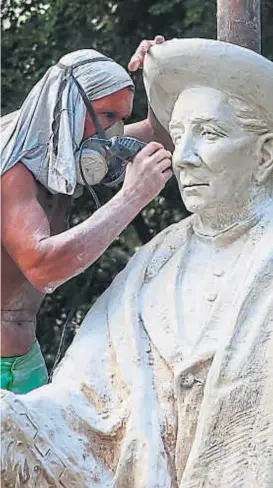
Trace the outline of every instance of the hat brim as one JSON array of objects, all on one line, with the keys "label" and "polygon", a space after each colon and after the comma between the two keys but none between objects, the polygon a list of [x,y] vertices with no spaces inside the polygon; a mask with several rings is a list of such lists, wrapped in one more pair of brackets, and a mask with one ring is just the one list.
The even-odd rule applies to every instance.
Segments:
[{"label": "hat brim", "polygon": [[264,116],[271,129],[273,129],[273,63],[264,57],[248,49],[229,43],[208,39],[174,39],[152,47],[145,57],[143,72],[144,85],[150,105],[157,119],[164,128],[168,130],[172,112],[176,101],[180,93],[187,88],[201,86],[211,87],[236,96],[256,106]]}]

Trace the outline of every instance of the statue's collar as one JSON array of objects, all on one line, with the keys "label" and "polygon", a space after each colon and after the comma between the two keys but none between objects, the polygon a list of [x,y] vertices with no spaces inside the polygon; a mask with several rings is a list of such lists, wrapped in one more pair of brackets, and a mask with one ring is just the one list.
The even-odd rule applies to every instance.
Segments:
[{"label": "statue's collar", "polygon": [[218,232],[214,235],[206,235],[201,228],[199,218],[196,214],[192,216],[192,227],[195,234],[198,238],[211,244],[217,247],[225,246],[233,242],[238,239],[250,229],[256,225],[260,221],[262,214],[257,214],[249,216],[249,218],[239,222],[234,223],[228,227]]}]

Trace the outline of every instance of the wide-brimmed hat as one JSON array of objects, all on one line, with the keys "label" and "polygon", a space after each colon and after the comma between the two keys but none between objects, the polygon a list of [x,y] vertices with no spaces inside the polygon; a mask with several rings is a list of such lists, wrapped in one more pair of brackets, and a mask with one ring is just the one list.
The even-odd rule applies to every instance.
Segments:
[{"label": "wide-brimmed hat", "polygon": [[158,120],[167,131],[174,105],[180,93],[186,88],[200,86],[212,87],[236,96],[256,107],[270,128],[273,129],[273,63],[264,57],[248,49],[232,44],[216,40],[198,39],[174,39],[152,47],[145,57],[143,72],[144,84],[150,105]]}]

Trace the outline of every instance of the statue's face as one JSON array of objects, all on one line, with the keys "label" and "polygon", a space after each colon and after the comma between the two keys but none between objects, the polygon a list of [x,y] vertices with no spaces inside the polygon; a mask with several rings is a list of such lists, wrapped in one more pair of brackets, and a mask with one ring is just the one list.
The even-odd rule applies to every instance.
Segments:
[{"label": "statue's face", "polygon": [[254,182],[253,173],[258,160],[257,140],[259,136],[248,131],[240,125],[232,109],[226,100],[225,94],[217,90],[205,87],[186,89],[180,95],[175,105],[170,124],[170,133],[175,146],[173,158],[173,167],[184,203],[190,212],[200,213],[208,209],[221,208],[229,208],[233,205],[237,205],[249,198]]}]

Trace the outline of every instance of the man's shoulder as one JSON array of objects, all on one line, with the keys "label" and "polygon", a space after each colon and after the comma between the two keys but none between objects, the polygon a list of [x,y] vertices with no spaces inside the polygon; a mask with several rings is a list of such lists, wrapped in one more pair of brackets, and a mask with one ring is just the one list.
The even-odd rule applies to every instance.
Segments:
[{"label": "man's shoulder", "polygon": [[18,162],[11,168],[6,171],[1,177],[2,188],[4,191],[6,187],[13,187],[13,193],[16,192],[16,188],[20,186],[20,189],[24,191],[28,191],[31,189],[36,190],[36,183],[34,178],[32,174],[26,167],[22,162]]},{"label": "man's shoulder", "polygon": [[33,198],[38,200],[40,196],[45,194],[51,195],[47,189],[35,179],[34,175],[29,170],[22,162],[18,162],[11,168],[6,171],[1,177],[2,197],[9,199],[30,200]]}]

